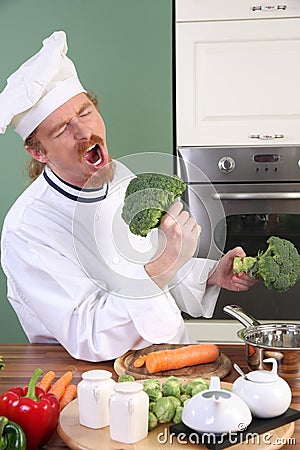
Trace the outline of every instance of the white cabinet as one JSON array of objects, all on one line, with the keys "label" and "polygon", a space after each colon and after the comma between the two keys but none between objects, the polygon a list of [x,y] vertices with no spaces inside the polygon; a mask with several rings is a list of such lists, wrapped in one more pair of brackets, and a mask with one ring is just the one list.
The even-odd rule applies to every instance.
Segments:
[{"label": "white cabinet", "polygon": [[189,21],[193,22],[198,21],[219,20],[254,19],[277,18],[294,17],[299,15],[300,6],[298,0],[277,1],[272,1],[240,0],[176,0],[176,22],[185,21]]},{"label": "white cabinet", "polygon": [[[296,9],[294,0],[293,8],[273,11],[271,18],[247,18],[253,12],[250,8],[250,2],[241,0],[224,2],[215,0],[177,0],[176,21],[176,122],[177,146],[227,145],[296,144],[300,144],[300,1]],[[229,5],[233,16],[238,11],[238,19],[231,20]],[[287,14],[288,10],[291,17],[278,17],[279,13]],[[223,8],[213,10],[217,3],[223,4]],[[241,11],[241,4],[249,6]],[[207,20],[201,20],[201,12]],[[237,10],[233,9],[233,4],[237,4]],[[192,12],[196,18],[192,22]],[[261,14],[270,14],[260,10]]]}]

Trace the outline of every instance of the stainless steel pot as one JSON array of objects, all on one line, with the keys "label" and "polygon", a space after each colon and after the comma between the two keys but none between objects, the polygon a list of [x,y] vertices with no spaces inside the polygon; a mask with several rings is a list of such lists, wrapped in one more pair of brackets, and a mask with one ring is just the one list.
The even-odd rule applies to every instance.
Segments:
[{"label": "stainless steel pot", "polygon": [[272,357],[276,359],[278,364],[278,374],[284,378],[300,378],[300,324],[286,323],[261,323],[243,310],[243,308],[237,305],[227,305],[222,309],[225,313],[233,317],[243,324],[245,327],[237,332],[238,337],[245,343],[246,353],[246,358],[249,369],[253,370],[262,369],[271,369],[270,364],[264,362],[264,359]]}]

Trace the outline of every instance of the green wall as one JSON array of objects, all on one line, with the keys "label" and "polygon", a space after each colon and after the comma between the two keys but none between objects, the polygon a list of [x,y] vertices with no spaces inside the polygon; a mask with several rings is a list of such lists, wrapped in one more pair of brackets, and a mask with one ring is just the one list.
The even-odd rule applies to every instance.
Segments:
[{"label": "green wall", "polygon": [[[82,84],[98,94],[108,133],[108,142],[110,153],[116,158],[129,154],[150,151],[157,151],[172,154],[173,146],[172,115],[172,0],[0,0],[0,91],[4,88],[7,78],[17,67],[40,49],[42,40],[56,30],[64,30],[68,35],[69,56],[75,62]],[[9,128],[5,135],[0,135],[0,227],[9,208],[28,183],[26,172],[26,155],[21,139]],[[26,342],[26,338],[6,297],[6,282],[4,274],[0,270],[0,342]]]}]

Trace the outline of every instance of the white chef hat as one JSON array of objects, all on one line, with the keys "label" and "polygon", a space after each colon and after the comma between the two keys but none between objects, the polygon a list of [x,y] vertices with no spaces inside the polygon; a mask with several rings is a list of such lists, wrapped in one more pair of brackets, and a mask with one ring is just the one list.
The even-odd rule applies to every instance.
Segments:
[{"label": "white chef hat", "polygon": [[24,63],[8,78],[6,87],[0,94],[0,133],[5,133],[7,126],[11,123],[17,133],[25,140],[28,135],[50,114],[56,109],[71,98],[81,92],[86,92],[79,81],[75,67],[73,63],[66,55],[68,49],[66,39],[66,34],[62,30],[54,33],[43,41],[43,46],[40,51]]}]

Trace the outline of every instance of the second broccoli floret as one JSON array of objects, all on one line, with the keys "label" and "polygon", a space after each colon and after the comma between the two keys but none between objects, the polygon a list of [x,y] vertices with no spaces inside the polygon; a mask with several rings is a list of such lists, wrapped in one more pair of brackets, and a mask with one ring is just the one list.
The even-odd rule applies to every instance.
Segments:
[{"label": "second broccoli floret", "polygon": [[129,227],[132,233],[138,235],[145,237],[152,229],[159,226],[162,217],[178,197],[184,192],[186,185],[179,177],[162,174],[152,173],[141,173],[131,180],[126,190],[124,203],[122,211],[122,218]]},{"label": "second broccoli floret", "polygon": [[261,277],[266,287],[279,292],[283,292],[294,286],[300,278],[300,256],[297,249],[291,241],[275,236],[270,236],[267,241],[268,247],[265,252],[259,251],[256,257],[247,257],[243,258],[237,257],[234,258],[233,269],[234,273],[244,272],[255,278],[257,277]]}]

